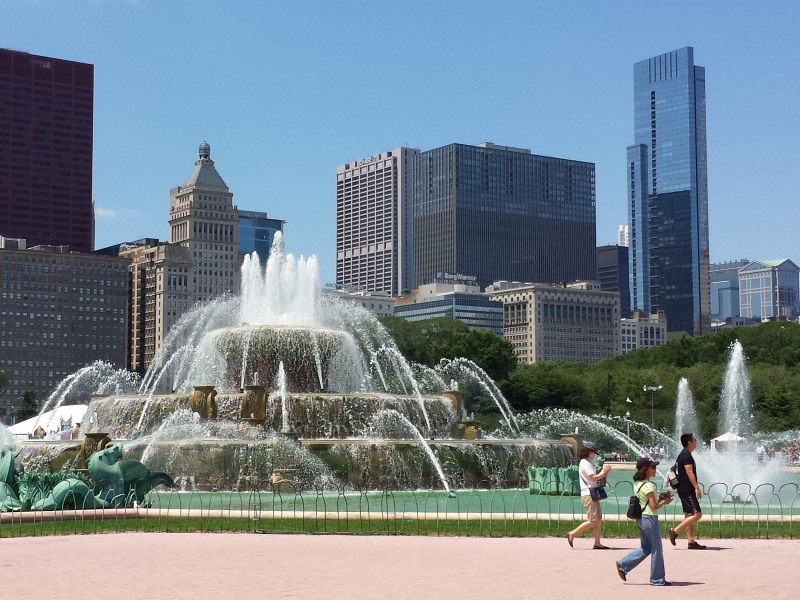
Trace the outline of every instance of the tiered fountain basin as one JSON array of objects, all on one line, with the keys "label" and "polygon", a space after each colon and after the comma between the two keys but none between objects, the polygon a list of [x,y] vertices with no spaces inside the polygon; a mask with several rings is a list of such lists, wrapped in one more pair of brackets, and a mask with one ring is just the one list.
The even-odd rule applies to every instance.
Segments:
[{"label": "tiered fountain basin", "polygon": [[[450,488],[526,486],[528,466],[566,466],[574,462],[574,447],[568,442],[531,439],[482,439],[477,423],[456,418],[462,413],[458,391],[424,398],[373,393],[341,394],[312,392],[285,394],[251,384],[242,392],[214,393],[213,386],[197,386],[192,394],[110,396],[93,399],[84,418],[85,433],[106,432],[114,442],[124,445],[126,456],[143,461],[152,469],[169,472],[181,487],[193,489],[240,489],[251,486],[266,490],[277,482],[304,488],[329,484],[374,489],[438,489],[444,485],[429,455],[431,451],[440,465]],[[21,462],[43,464],[50,460],[50,469],[81,468],[80,446],[74,442],[22,442]],[[198,405],[198,398],[212,395],[213,411]],[[422,440],[415,425],[422,429],[426,414],[431,428]]]},{"label": "tiered fountain basin", "polygon": [[266,326],[255,326],[244,325],[213,330],[209,334],[216,350],[224,359],[228,376],[227,385],[231,388],[241,388],[240,382],[272,382],[278,380],[279,366],[283,362],[287,389],[317,392],[328,389],[331,361],[353,346],[353,336],[344,330],[328,328],[272,325]]}]

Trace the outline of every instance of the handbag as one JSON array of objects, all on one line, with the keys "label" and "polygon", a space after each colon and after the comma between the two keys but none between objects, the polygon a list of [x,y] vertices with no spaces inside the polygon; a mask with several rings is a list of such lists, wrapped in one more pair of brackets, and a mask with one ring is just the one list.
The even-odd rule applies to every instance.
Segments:
[{"label": "handbag", "polygon": [[639,489],[634,495],[630,496],[626,515],[629,519],[633,520],[637,520],[641,518],[643,514],[643,508],[640,500],[638,496],[638,493],[642,488],[644,484],[641,484]]},{"label": "handbag", "polygon": [[586,484],[589,489],[591,499],[594,501],[599,501],[607,498],[607,493],[603,486],[595,487],[591,487],[584,477],[581,474],[581,478]]},{"label": "handbag", "polygon": [[607,498],[607,493],[604,487],[590,487],[589,490],[592,500],[597,501],[603,500]]}]

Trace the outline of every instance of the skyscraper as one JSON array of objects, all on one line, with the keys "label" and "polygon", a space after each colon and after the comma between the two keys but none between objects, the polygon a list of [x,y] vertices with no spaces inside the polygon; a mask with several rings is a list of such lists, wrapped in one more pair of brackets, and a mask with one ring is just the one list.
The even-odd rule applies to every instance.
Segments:
[{"label": "skyscraper", "polygon": [[497,280],[507,280],[540,283],[561,283],[579,280],[594,280],[596,276],[596,252],[595,167],[593,163],[534,155],[528,150],[497,145],[488,142],[475,145],[452,144],[420,153],[415,162],[413,185],[413,236],[414,286],[431,283],[440,271],[477,277],[478,285],[483,289]]},{"label": "skyscraper", "polygon": [[0,235],[13,238],[26,238],[29,247],[40,245],[68,245],[72,251],[92,252],[94,243],[94,216],[92,194],[93,122],[94,65],[0,49]]},{"label": "skyscraper", "polygon": [[286,221],[281,219],[269,218],[267,212],[238,210],[238,245],[239,263],[242,264],[245,255],[257,252],[262,266],[266,265],[275,235],[278,231],[283,232],[283,227]]},{"label": "skyscraper", "polygon": [[627,148],[628,178],[628,204],[630,235],[630,286],[632,310],[652,314],[662,311],[666,313],[669,331],[684,331],[695,335],[710,332],[709,241],[706,149],[706,115],[705,68],[694,65],[693,48],[686,47],[639,62],[634,65],[634,144]]},{"label": "skyscraper", "polygon": [[239,287],[238,232],[238,212],[232,201],[233,195],[217,171],[214,162],[210,157],[211,149],[207,141],[199,145],[199,157],[183,186],[170,189],[170,243],[179,244],[187,248],[193,268],[188,284],[189,300],[190,305],[227,292],[237,291]]},{"label": "skyscraper", "polygon": [[341,287],[373,292],[387,292],[395,296],[411,286],[413,264],[411,256],[412,243],[409,192],[413,161],[420,151],[406,148],[398,148],[342,165],[337,168],[336,261],[336,284]]},{"label": "skyscraper", "polygon": [[604,291],[615,291],[620,293],[620,312],[623,319],[631,317],[629,291],[629,247],[622,245],[605,245],[597,248],[597,280],[600,285],[600,289]]}]

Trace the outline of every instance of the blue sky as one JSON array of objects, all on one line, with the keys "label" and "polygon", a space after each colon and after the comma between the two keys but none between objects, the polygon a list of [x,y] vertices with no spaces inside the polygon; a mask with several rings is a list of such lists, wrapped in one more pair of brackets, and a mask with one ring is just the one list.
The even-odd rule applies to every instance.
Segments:
[{"label": "blue sky", "polygon": [[340,164],[402,145],[426,150],[450,143],[492,142],[531,149],[533,153],[596,162],[598,244],[615,243],[617,226],[626,222],[625,150],[632,141],[632,63],[686,45],[694,46],[696,63],[706,68],[711,261],[788,258],[800,263],[795,234],[800,215],[798,184],[800,71],[800,3],[792,1],[538,1],[406,0],[402,2],[349,1],[67,0],[0,0],[0,47],[95,64],[94,196],[97,210],[97,248],[142,237],[168,238],[169,189],[182,184],[191,170],[201,140],[211,143],[213,158],[240,209],[265,211],[286,221],[287,250],[319,258],[323,283],[335,279],[335,168]]}]

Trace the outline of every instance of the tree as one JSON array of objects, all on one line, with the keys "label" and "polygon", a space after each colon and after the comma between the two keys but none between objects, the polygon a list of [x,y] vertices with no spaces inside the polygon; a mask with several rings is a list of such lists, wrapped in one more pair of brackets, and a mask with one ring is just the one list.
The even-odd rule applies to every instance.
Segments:
[{"label": "tree", "polygon": [[23,421],[38,415],[38,406],[35,397],[35,392],[28,390],[30,391],[25,391],[22,397],[22,402],[17,412],[17,417],[18,421]]}]

